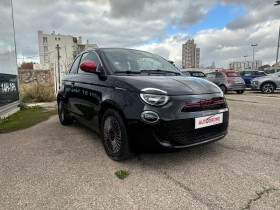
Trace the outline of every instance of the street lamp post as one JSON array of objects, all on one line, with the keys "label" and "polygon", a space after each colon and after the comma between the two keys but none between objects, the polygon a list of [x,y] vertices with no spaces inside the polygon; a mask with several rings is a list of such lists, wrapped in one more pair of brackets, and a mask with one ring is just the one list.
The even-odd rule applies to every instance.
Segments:
[{"label": "street lamp post", "polygon": [[253,44],[251,45],[253,48],[253,57],[252,70],[254,70],[254,59],[255,47],[259,45],[257,44]]},{"label": "street lamp post", "polygon": [[245,60],[244,65],[244,69],[246,69],[246,59],[248,56],[249,55],[245,55],[243,56]]},{"label": "street lamp post", "polygon": [[[279,26],[279,32],[278,39],[277,48],[276,59],[275,70],[275,74],[277,71],[277,66],[279,53],[280,41],[280,28]],[[275,6],[279,6],[280,4],[280,0],[279,0],[275,1],[274,7]]]}]

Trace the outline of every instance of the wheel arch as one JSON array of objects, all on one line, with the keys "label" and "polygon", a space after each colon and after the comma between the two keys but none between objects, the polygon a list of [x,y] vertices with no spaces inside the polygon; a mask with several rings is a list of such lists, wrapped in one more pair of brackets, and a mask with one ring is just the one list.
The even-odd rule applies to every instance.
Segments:
[{"label": "wheel arch", "polygon": [[269,83],[273,84],[275,89],[277,88],[277,84],[273,81],[271,80],[266,81],[262,82],[260,86],[262,90],[263,85],[267,83]]},{"label": "wheel arch", "polygon": [[102,117],[106,111],[106,110],[111,109],[113,109],[117,111],[123,119],[125,123],[127,122],[126,117],[124,113],[121,109],[115,102],[111,100],[107,100],[107,101],[102,102],[100,106],[100,109],[98,115],[98,117],[99,131],[100,129]]}]

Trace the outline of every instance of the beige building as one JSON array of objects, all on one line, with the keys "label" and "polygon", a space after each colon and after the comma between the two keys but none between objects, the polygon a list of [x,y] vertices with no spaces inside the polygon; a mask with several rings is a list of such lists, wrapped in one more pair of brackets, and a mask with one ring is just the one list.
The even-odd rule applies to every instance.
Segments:
[{"label": "beige building", "polygon": [[199,68],[200,58],[200,48],[197,48],[195,43],[194,42],[193,38],[192,40],[188,40],[185,44],[182,45],[182,69],[193,68]]},{"label": "beige building", "polygon": [[88,40],[86,44],[82,44],[82,38],[80,35],[79,39],[70,35],[66,35],[56,34],[53,32],[50,34],[45,34],[41,31],[38,31],[39,54],[40,58],[40,62],[41,66],[45,67],[48,66],[53,66],[57,61],[57,45],[59,45],[60,65],[67,66],[72,63],[73,60],[77,54],[87,49],[92,48],[97,48],[99,47],[95,44],[90,44],[89,45]]},{"label": "beige building", "polygon": [[255,62],[250,61],[242,62],[233,62],[229,64],[229,69],[233,70],[237,70],[238,72],[238,70],[251,69],[260,69],[258,68],[262,66],[262,61],[258,60],[253,61]]}]

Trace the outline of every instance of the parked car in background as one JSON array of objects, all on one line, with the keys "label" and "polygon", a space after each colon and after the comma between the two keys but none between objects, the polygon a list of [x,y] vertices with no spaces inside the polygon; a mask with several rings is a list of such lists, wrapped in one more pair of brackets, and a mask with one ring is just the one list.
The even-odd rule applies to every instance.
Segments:
[{"label": "parked car in background", "polygon": [[245,71],[240,71],[238,72],[239,74],[245,82],[246,86],[247,87],[251,87],[251,80],[255,78],[262,77],[267,75],[264,71],[252,70],[243,70]]},{"label": "parked car in background", "polygon": [[182,73],[186,76],[197,77],[202,78],[206,78],[206,74],[205,76],[204,72],[200,71],[191,71],[187,70],[189,71],[182,71]]},{"label": "parked car in background", "polygon": [[251,88],[253,89],[260,90],[264,93],[269,94],[269,93],[273,93],[275,90],[280,88],[280,72],[273,74],[262,77],[260,77],[252,79],[251,84]]},{"label": "parked car in background", "polygon": [[105,150],[110,158],[114,160],[122,160],[130,157],[132,146],[148,147],[149,144],[171,148],[183,148],[216,141],[226,136],[228,128],[229,113],[227,104],[222,92],[217,86],[207,80],[183,76],[177,68],[161,57],[147,52],[129,49],[109,48],[100,48],[98,49],[84,51],[77,56],[57,96],[59,118],[62,125],[70,125],[74,119],[99,133]]},{"label": "parked car in background", "polygon": [[206,78],[210,81],[214,83],[220,87],[223,92],[223,93],[227,93],[229,91],[236,91],[237,94],[243,94],[245,90],[245,83],[244,81],[237,72],[230,70],[220,70],[222,71],[217,71],[206,74]]}]

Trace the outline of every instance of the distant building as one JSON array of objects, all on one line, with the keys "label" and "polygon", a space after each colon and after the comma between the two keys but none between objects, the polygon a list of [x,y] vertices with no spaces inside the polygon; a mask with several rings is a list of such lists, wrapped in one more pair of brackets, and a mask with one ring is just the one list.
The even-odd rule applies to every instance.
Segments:
[{"label": "distant building", "polygon": [[195,45],[193,38],[192,40],[188,40],[185,44],[182,45],[182,67],[183,69],[192,68],[199,68],[200,58],[200,48],[196,48],[196,43]]},{"label": "distant building", "polygon": [[250,69],[254,70],[252,69],[260,69],[258,68],[262,66],[262,61],[258,60],[253,61],[255,62],[250,61],[238,62],[233,62],[229,64],[229,69],[238,71],[239,70]]},{"label": "distant building", "polygon": [[77,54],[87,49],[92,48],[97,48],[99,47],[95,44],[90,44],[89,45],[88,40],[86,44],[82,44],[82,38],[80,35],[79,39],[70,35],[65,35],[55,34],[55,31],[50,34],[45,34],[41,31],[38,31],[39,54],[40,58],[40,62],[41,66],[45,67],[48,66],[53,66],[53,64],[57,62],[57,44],[59,44],[60,50],[59,48],[60,62],[61,64],[67,66],[72,63],[73,60]]}]

